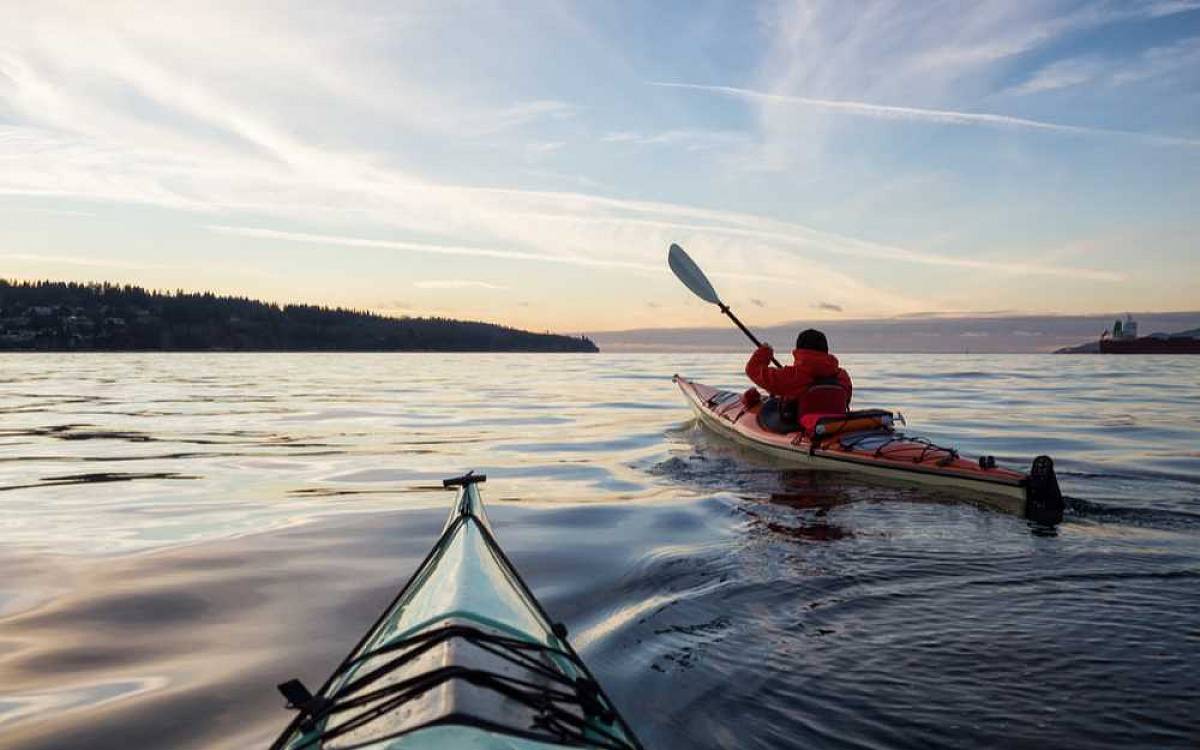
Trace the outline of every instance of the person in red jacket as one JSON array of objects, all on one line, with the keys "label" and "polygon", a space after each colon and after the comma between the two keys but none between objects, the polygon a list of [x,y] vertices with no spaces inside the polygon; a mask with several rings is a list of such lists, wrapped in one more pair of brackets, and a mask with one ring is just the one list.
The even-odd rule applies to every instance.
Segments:
[{"label": "person in red jacket", "polygon": [[766,401],[760,413],[760,422],[769,429],[781,432],[789,432],[797,429],[796,421],[802,413],[840,413],[848,410],[853,388],[849,374],[839,366],[838,358],[828,353],[827,337],[819,330],[806,329],[797,336],[793,365],[781,367],[769,366],[774,352],[769,345],[760,346],[748,361],[745,370],[748,377],[775,398]]}]

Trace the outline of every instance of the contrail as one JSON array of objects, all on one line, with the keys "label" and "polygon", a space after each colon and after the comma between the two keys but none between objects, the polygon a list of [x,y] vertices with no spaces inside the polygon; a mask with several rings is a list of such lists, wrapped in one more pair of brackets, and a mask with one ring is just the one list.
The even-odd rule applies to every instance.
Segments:
[{"label": "contrail", "polygon": [[649,81],[650,86],[710,92],[739,98],[806,106],[873,118],[929,122],[954,125],[981,125],[993,127],[1028,129],[1073,134],[1114,136],[1139,139],[1153,144],[1193,147],[1200,147],[1200,140],[1128,131],[1062,124],[998,114],[884,105],[848,100],[835,100],[776,94],[729,86]]}]

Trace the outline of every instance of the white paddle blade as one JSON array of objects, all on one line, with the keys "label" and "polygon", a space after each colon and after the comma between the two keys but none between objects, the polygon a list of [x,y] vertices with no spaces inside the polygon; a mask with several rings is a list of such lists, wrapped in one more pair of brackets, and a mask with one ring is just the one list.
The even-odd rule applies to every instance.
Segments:
[{"label": "white paddle blade", "polygon": [[674,273],[685,286],[700,298],[710,303],[720,305],[721,302],[717,293],[703,272],[698,266],[678,244],[671,244],[668,255],[668,264]]}]

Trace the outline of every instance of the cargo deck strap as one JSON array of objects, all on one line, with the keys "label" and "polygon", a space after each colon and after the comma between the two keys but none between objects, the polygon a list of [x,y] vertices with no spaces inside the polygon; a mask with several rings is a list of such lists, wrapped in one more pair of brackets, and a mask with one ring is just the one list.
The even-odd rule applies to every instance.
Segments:
[{"label": "cargo deck strap", "polygon": [[[874,457],[898,460],[910,457],[896,455],[897,450],[884,451],[885,447],[902,448],[910,447],[914,450],[920,449],[918,455],[910,460],[914,463],[921,464],[928,458],[938,455],[937,466],[947,466],[960,456],[956,449],[939,446],[925,438],[908,436],[902,433],[893,433],[873,450]],[[837,440],[838,446],[844,451],[852,451],[861,443],[870,439],[879,437],[880,432],[856,433],[851,441]]]}]

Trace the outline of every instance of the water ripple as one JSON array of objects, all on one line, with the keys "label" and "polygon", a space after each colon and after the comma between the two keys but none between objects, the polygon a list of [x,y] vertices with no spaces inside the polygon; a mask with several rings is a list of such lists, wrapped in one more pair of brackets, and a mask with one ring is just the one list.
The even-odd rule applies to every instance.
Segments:
[{"label": "water ripple", "polygon": [[0,567],[0,745],[7,750],[150,747],[235,748],[264,746],[287,721],[273,685],[294,675],[318,685],[410,574],[440,529],[448,499],[439,479],[473,468],[491,476],[485,491],[497,536],[549,611],[568,625],[574,643],[649,747],[1193,747],[1200,730],[1192,698],[1200,692],[1200,404],[1193,359],[1005,356],[905,356],[845,355],[859,404],[899,408],[917,433],[1021,467],[1039,453],[1054,453],[1068,501],[1067,519],[1051,535],[1018,518],[917,488],[773,466],[695,426],[668,377],[676,371],[729,387],[743,387],[740,356],[703,354],[566,356],[513,355],[59,354],[0,357]]}]

